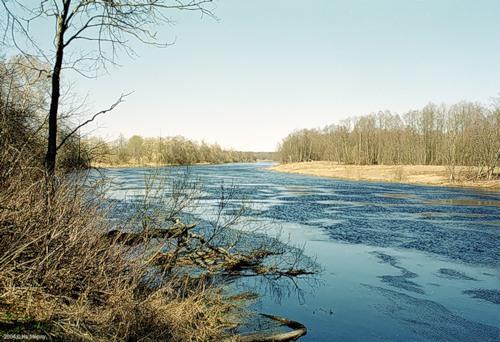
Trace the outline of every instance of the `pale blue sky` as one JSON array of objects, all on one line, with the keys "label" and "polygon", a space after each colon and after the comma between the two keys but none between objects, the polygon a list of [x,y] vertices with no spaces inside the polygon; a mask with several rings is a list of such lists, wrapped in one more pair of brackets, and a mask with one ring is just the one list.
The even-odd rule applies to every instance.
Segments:
[{"label": "pale blue sky", "polygon": [[486,101],[500,93],[500,0],[313,0],[309,1],[281,0],[218,0],[215,11],[219,21],[192,13],[174,14],[177,24],[159,29],[167,40],[176,37],[176,44],[163,50],[141,45],[137,50],[140,57],[134,60],[121,58],[122,68],[110,70],[110,74],[95,80],[77,79],[76,90],[90,94],[90,107],[99,108],[111,103],[121,92],[136,91],[120,107],[100,120],[94,134],[113,139],[117,134],[152,136],[182,135],[189,138],[220,143],[223,147],[257,151],[274,150],[278,142],[291,131],[297,128],[321,127],[348,117],[387,109],[401,113],[424,106],[429,101],[451,103],[462,100]]}]

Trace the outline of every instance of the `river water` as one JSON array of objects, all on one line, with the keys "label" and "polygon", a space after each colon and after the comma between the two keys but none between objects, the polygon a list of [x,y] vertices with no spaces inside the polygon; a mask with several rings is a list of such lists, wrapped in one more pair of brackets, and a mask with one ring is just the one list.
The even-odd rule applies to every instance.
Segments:
[{"label": "river water", "polygon": [[[203,184],[202,206],[214,206],[220,194],[221,185],[236,184],[238,194],[246,200],[252,209],[245,214],[254,222],[260,222],[265,232],[272,235],[279,231],[293,244],[303,246],[306,255],[316,259],[323,271],[316,276],[294,281],[282,279],[272,281],[256,278],[243,279],[234,284],[240,289],[251,289],[261,296],[254,306],[255,310],[287,317],[305,324],[309,330],[303,341],[500,341],[500,193],[451,188],[419,186],[388,183],[356,182],[278,173],[267,170],[269,163],[196,166],[190,168],[191,176]],[[113,181],[113,197],[120,199],[144,188],[144,176],[149,169],[112,169],[105,172]],[[168,168],[177,172],[183,168]]]}]

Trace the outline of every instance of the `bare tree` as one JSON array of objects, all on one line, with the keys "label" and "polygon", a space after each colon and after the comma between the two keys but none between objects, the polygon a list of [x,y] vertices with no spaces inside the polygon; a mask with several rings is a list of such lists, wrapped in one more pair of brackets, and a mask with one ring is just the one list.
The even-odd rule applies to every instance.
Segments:
[{"label": "bare tree", "polygon": [[401,116],[386,111],[345,120],[337,125],[331,125],[323,129],[293,131],[280,143],[279,151],[282,162],[299,162],[311,160],[325,160],[341,163],[366,165],[383,164],[387,165],[410,164],[446,165],[449,173],[450,181],[456,180],[459,175],[468,179],[490,179],[498,177],[497,167],[500,160],[500,105],[495,100],[491,107],[487,107],[478,103],[462,102],[450,106],[429,104],[420,110],[413,110]]},{"label": "bare tree", "polygon": [[[172,22],[168,15],[174,10],[194,11],[211,16],[212,12],[208,7],[212,0],[37,0],[24,1],[20,0],[1,0],[0,14],[5,18],[3,41],[14,47],[25,57],[24,62],[34,68],[38,68],[30,62],[34,56],[50,65],[50,70],[40,69],[40,73],[49,72],[51,83],[50,106],[48,116],[48,136],[45,163],[48,174],[52,176],[55,170],[58,145],[57,140],[58,111],[60,107],[61,85],[61,76],[64,70],[72,70],[85,77],[97,77],[96,70],[105,69],[109,64],[116,65],[116,59],[120,51],[128,55],[135,54],[130,44],[132,40],[159,47],[167,46],[168,44],[160,41],[155,30],[158,25]],[[47,48],[34,38],[37,25],[46,25],[52,20],[56,27],[53,31],[53,48]]]}]

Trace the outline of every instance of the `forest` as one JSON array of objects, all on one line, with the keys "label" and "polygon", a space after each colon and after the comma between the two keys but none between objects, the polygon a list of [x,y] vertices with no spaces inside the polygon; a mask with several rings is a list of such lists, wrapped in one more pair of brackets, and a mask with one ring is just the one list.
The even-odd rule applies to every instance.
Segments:
[{"label": "forest", "polygon": [[203,163],[208,163],[215,164],[237,162],[256,162],[258,155],[252,152],[243,152],[231,150],[224,150],[217,144],[208,144],[204,142],[199,143],[185,138],[181,136],[173,137],[144,138],[138,135],[135,135],[127,139],[121,136],[117,139],[108,143],[102,139],[91,137],[87,139],[82,139],[81,143],[91,159],[97,165],[189,165]]},{"label": "forest", "polygon": [[350,118],[321,129],[304,129],[293,132],[283,139],[278,149],[281,162],[333,161],[342,164],[369,165],[442,165],[447,166],[452,176],[456,166],[467,166],[474,167],[474,177],[491,179],[500,160],[500,101],[495,100],[489,106],[471,102],[461,102],[450,106],[430,104],[419,110],[412,110],[403,115],[385,111],[373,114]]}]

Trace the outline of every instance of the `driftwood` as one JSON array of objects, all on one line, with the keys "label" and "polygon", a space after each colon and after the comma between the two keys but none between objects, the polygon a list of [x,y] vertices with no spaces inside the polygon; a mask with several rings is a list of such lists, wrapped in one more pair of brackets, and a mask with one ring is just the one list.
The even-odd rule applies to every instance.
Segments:
[{"label": "driftwood", "polygon": [[275,321],[282,323],[283,326],[286,326],[294,330],[287,332],[275,332],[277,333],[269,332],[270,333],[260,332],[247,334],[239,336],[239,340],[243,342],[257,342],[280,341],[295,341],[301,337],[307,334],[307,328],[301,323],[277,316],[265,314],[260,314],[263,316]]},{"label": "driftwood", "polygon": [[192,231],[196,224],[187,225],[174,217],[172,228],[149,228],[139,232],[124,232],[117,230],[112,230],[102,236],[109,242],[124,244],[130,246],[135,246],[146,243],[152,239],[170,240],[173,247],[167,252],[158,251],[148,262],[161,267],[168,271],[175,266],[192,266],[200,268],[212,273],[219,273],[232,276],[245,275],[265,275],[293,277],[302,275],[313,274],[314,272],[299,268],[282,269],[264,265],[263,260],[267,257],[280,254],[266,249],[259,249],[246,253],[239,253],[231,252],[221,247],[214,246],[203,236]]},{"label": "driftwood", "polygon": [[[288,268],[281,268],[264,265],[264,259],[270,256],[280,255],[281,254],[264,248],[256,249],[245,254],[233,252],[221,247],[212,245],[205,237],[192,231],[196,224],[186,225],[178,219],[173,219],[173,225],[169,228],[149,228],[139,232],[124,232],[117,230],[110,231],[101,237],[109,243],[118,243],[130,246],[136,246],[147,243],[152,239],[169,240],[170,249],[166,251],[159,250],[146,262],[161,267],[167,272],[178,266],[192,266],[213,273],[223,274],[231,277],[259,275],[270,276],[282,276],[293,277],[315,273],[312,271],[292,266]],[[307,333],[306,327],[301,323],[277,316],[265,314],[261,315],[293,330],[288,332],[258,332],[238,336],[239,340],[244,342],[271,341],[294,341]]]},{"label": "driftwood", "polygon": [[176,238],[182,235],[185,235],[187,231],[194,228],[196,224],[185,225],[178,219],[173,219],[174,224],[172,227],[164,229],[154,228],[145,229],[144,231],[136,233],[137,232],[123,232],[119,230],[112,230],[107,233],[102,237],[108,240],[128,245],[133,246],[139,245],[152,239],[167,239]]}]

